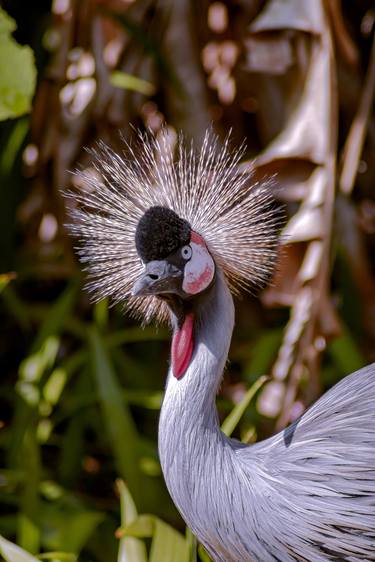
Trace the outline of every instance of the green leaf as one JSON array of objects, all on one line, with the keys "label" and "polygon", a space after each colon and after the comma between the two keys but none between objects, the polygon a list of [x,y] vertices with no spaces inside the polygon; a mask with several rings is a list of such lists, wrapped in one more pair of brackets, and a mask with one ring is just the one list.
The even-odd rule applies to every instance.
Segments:
[{"label": "green leaf", "polygon": [[14,272],[12,272],[8,273],[0,274],[0,293],[1,293],[11,280],[15,279],[16,275]]},{"label": "green leaf", "polygon": [[23,331],[27,331],[31,329],[32,323],[30,313],[29,306],[22,301],[19,297],[11,284],[7,284],[3,289],[1,296],[7,309],[9,313],[19,325]]},{"label": "green leaf", "polygon": [[156,91],[155,86],[151,83],[147,81],[133,75],[120,71],[116,70],[111,73],[110,78],[110,82],[112,86],[128,90],[136,91],[140,93],[148,96],[152,96]]},{"label": "green leaf", "polygon": [[188,541],[178,532],[169,525],[159,519],[155,519],[155,527],[150,554],[150,562],[176,562],[177,560],[180,562],[189,562],[190,546]]},{"label": "green leaf", "polygon": [[40,449],[36,439],[35,430],[32,424],[25,432],[19,453],[19,466],[24,470],[27,475],[24,481],[20,496],[20,511],[18,517],[18,523],[17,542],[23,547],[32,552],[38,552],[40,547],[40,539],[41,535],[39,523],[39,510],[40,506],[38,490],[41,476],[41,470]]},{"label": "green leaf", "polygon": [[329,352],[332,357],[335,364],[342,376],[344,376],[359,369],[365,365],[365,361],[363,356],[349,330],[343,327],[341,336],[333,340],[328,347]]},{"label": "green leaf", "polygon": [[[120,539],[118,558],[118,562],[147,562],[147,554],[145,545],[140,539],[133,537],[125,536]],[[135,521],[138,516],[137,510],[133,499],[123,480],[118,480],[117,485],[120,494],[121,506],[121,523],[122,527],[126,527]]]},{"label": "green leaf", "polygon": [[91,535],[99,524],[102,522],[105,516],[99,512],[89,511],[83,512],[70,514],[66,519],[62,528],[61,527],[60,543],[60,547],[70,552],[79,553],[87,542]]},{"label": "green leaf", "polygon": [[189,548],[189,562],[197,562],[197,550],[198,544],[196,536],[191,531],[187,526],[186,531],[186,538]]},{"label": "green leaf", "polygon": [[6,12],[0,8],[0,120],[17,117],[25,113],[30,111],[32,98],[34,93],[36,82],[36,71],[33,52],[31,48],[27,46],[21,46],[12,38],[11,33],[16,27],[14,20],[10,18]]},{"label": "green leaf", "polygon": [[231,412],[226,418],[223,423],[221,427],[222,431],[229,437],[233,432],[240,420],[246,409],[257,392],[269,378],[265,376],[262,376],[250,387],[240,402],[235,406]]},{"label": "green leaf", "polygon": [[94,309],[93,310],[95,322],[99,330],[103,331],[108,325],[109,316],[109,312],[108,297],[100,301],[94,305]]},{"label": "green leaf", "polygon": [[105,519],[105,515],[103,512],[86,509],[78,497],[74,497],[62,489],[62,495],[59,497],[50,497],[48,501],[41,502],[40,511],[40,517],[43,524],[43,546],[50,551],[58,551],[78,556],[80,552],[86,545],[94,533],[98,533],[97,528]]},{"label": "green leaf", "polygon": [[141,515],[129,525],[125,528],[121,527],[118,531],[119,536],[132,536],[140,538],[152,537],[152,541],[150,553],[149,562],[185,562],[189,562],[190,548],[190,542],[182,535],[172,527],[160,519],[152,515]]},{"label": "green leaf", "polygon": [[[0,553],[3,557],[6,562],[39,562],[39,560],[18,546],[11,542],[0,536]],[[1,26],[1,20],[0,23]]]},{"label": "green leaf", "polygon": [[211,559],[202,545],[199,545],[198,550],[199,556],[201,560],[201,562],[211,562]]},{"label": "green leaf", "polygon": [[16,163],[16,160],[29,129],[30,123],[29,118],[25,117],[17,120],[14,124],[0,155],[0,170],[2,174],[5,177],[11,173],[13,168]]},{"label": "green leaf", "polygon": [[269,371],[274,359],[281,344],[283,336],[283,330],[278,328],[273,330],[268,330],[262,333],[252,347],[251,352],[251,360],[246,364],[244,378],[250,383],[255,382],[259,376],[263,375]]},{"label": "green leaf", "polygon": [[126,536],[131,537],[144,538],[148,538],[152,537],[155,529],[155,520],[156,518],[152,515],[140,515],[133,521],[125,527],[120,527],[117,532],[117,535],[120,537]]},{"label": "green leaf", "polygon": [[37,351],[46,339],[52,335],[57,335],[62,329],[67,318],[71,312],[75,303],[75,299],[77,294],[78,286],[77,282],[74,281],[68,285],[54,305],[50,308],[46,317],[33,344],[33,351]]},{"label": "green leaf", "polygon": [[57,552],[53,551],[55,552],[48,552],[38,555],[39,560],[53,560],[53,562],[75,562],[78,560],[76,555],[72,553],[64,552]]},{"label": "green leaf", "polygon": [[98,398],[101,406],[105,423],[114,454],[115,464],[120,475],[128,482],[129,486],[136,498],[141,494],[141,487],[138,452],[138,434],[132,417],[122,397],[122,388],[118,381],[109,359],[101,338],[96,329],[92,328],[89,332],[89,342],[92,372],[97,385]]}]

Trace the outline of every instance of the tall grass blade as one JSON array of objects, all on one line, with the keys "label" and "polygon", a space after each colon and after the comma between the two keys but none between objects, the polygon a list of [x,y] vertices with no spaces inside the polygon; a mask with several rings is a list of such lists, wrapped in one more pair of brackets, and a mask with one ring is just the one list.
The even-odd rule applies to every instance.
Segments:
[{"label": "tall grass blade", "polygon": [[90,328],[89,333],[89,345],[91,353],[91,363],[92,373],[96,382],[99,402],[102,409],[104,421],[113,451],[115,463],[119,474],[128,484],[136,500],[142,497],[139,467],[138,448],[138,434],[133,420],[125,402],[122,397],[122,388],[118,381],[104,347],[102,339],[95,328]]},{"label": "tall grass blade", "polygon": [[40,562],[39,560],[18,546],[11,542],[0,536],[0,553],[6,562]]},{"label": "tall grass blade", "polygon": [[246,409],[257,392],[268,379],[269,378],[265,376],[261,376],[248,390],[240,402],[235,406],[231,412],[226,418],[222,424],[221,429],[227,436],[231,436],[231,435],[239,422]]},{"label": "tall grass blade", "polygon": [[164,522],[157,518],[155,520],[155,526],[150,555],[150,562],[189,562],[190,546],[188,541],[180,533]]},{"label": "tall grass blade", "polygon": [[[125,536],[120,539],[120,543],[117,562],[147,562],[147,554],[145,545],[141,539]],[[137,510],[135,504],[131,495],[123,480],[117,480],[117,487],[120,494],[121,508],[121,524],[123,528],[135,521],[138,516]]]}]

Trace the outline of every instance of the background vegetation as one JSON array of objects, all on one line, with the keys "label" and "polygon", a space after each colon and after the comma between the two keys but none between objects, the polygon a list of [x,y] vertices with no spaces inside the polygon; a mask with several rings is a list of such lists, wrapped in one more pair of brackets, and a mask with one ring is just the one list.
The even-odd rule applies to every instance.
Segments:
[{"label": "background vegetation", "polygon": [[[222,139],[231,128],[235,144],[246,138],[248,150],[244,167],[254,166],[256,176],[277,174],[277,197],[287,205],[286,246],[273,285],[257,299],[246,295],[237,305],[237,321],[227,374],[217,401],[227,431],[248,442],[267,436],[301,414],[308,404],[347,373],[375,359],[375,126],[373,99],[375,79],[374,12],[371,1],[307,0],[231,0],[218,2],[178,0],[63,0],[28,2],[6,0],[0,13],[0,245],[1,286],[0,489],[0,553],[9,562],[32,562],[38,559],[101,562],[179,562],[209,559],[185,529],[165,489],[157,457],[156,430],[169,351],[168,332],[148,327],[142,331],[119,307],[109,308],[107,301],[91,306],[82,286],[83,278],[64,226],[67,211],[60,188],[85,189],[69,172],[78,167],[92,174],[87,148],[100,139],[121,150],[120,130],[128,140],[137,128],[151,128],[157,135],[163,123],[199,141],[211,123]],[[264,385],[252,386],[261,374],[270,376]]]}]

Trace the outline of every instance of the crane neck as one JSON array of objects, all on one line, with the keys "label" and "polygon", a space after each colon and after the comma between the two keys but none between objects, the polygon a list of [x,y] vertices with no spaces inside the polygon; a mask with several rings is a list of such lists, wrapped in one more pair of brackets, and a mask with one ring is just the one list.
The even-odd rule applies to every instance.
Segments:
[{"label": "crane neck", "polygon": [[222,273],[218,271],[213,286],[195,310],[194,335],[194,351],[188,368],[181,379],[177,379],[170,370],[159,422],[159,457],[167,486],[176,506],[192,530],[198,535],[207,523],[202,518],[208,503],[207,494],[209,494],[213,514],[217,509],[215,492],[209,492],[213,474],[220,474],[220,468],[224,455],[231,467],[233,452],[232,444],[220,429],[215,400],[227,358],[234,322],[234,307],[232,298]]},{"label": "crane neck", "polygon": [[218,421],[215,399],[221,380],[227,357],[234,325],[234,306],[232,297],[222,272],[218,269],[213,286],[201,300],[195,312],[194,333],[194,350],[189,366],[181,380],[176,379],[170,370],[168,375],[165,395],[162,410],[160,424],[174,425],[172,420],[192,431],[200,426],[208,424],[220,431]]}]

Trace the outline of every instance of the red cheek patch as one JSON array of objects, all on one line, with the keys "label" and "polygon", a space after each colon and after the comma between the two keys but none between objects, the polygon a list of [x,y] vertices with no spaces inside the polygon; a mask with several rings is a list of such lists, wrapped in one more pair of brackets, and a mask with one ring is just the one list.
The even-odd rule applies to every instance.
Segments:
[{"label": "red cheek patch", "polygon": [[194,295],[199,293],[208,287],[214,277],[215,269],[215,265],[212,257],[209,252],[205,243],[201,236],[192,231],[190,244],[192,249],[192,256],[189,262],[185,266],[184,273],[183,290],[188,294]]},{"label": "red cheek patch", "polygon": [[173,334],[171,355],[172,365],[172,373],[177,379],[181,379],[189,365],[193,350],[193,335],[194,317],[192,313],[191,313],[186,316],[182,327]]},{"label": "red cheek patch", "polygon": [[212,279],[212,268],[207,265],[203,272],[200,273],[196,278],[194,274],[190,275],[185,275],[185,278],[183,286],[184,290],[189,294],[197,294],[203,291],[210,283]]}]

